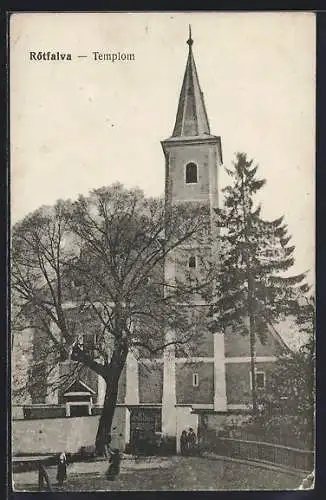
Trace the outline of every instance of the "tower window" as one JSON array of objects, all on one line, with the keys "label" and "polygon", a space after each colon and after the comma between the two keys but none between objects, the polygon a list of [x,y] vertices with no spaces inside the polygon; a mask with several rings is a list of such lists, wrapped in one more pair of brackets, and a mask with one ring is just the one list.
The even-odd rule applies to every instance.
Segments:
[{"label": "tower window", "polygon": [[192,269],[196,268],[196,257],[194,256],[190,256],[188,262],[188,267],[190,268],[194,268]]},{"label": "tower window", "polygon": [[256,372],[256,384],[258,389],[262,389],[265,388],[265,373],[263,372]]},{"label": "tower window", "polygon": [[197,165],[194,163],[188,163],[186,166],[186,183],[196,183],[198,182],[197,169]]},{"label": "tower window", "polygon": [[198,387],[199,385],[199,378],[198,373],[193,373],[193,378],[192,383],[193,387]]}]

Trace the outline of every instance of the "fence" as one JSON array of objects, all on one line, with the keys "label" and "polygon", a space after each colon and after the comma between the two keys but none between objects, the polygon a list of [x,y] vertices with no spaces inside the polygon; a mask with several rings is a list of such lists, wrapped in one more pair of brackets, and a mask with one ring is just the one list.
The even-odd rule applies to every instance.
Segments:
[{"label": "fence", "polygon": [[262,433],[252,431],[244,429],[231,430],[230,435],[225,437],[230,437],[234,439],[248,441],[259,441],[262,439],[263,441],[271,444],[306,450],[310,448],[311,450],[313,447],[313,436],[311,432],[302,438],[300,440],[297,436],[291,435],[281,431],[277,432],[277,430],[273,429],[273,433],[269,433],[267,434],[266,430]]},{"label": "fence", "polygon": [[202,450],[213,452],[223,456],[266,462],[281,466],[303,471],[312,471],[314,467],[314,455],[312,451],[305,450],[267,443],[256,441],[251,441],[228,438],[215,437],[215,439],[205,440],[202,444]]}]

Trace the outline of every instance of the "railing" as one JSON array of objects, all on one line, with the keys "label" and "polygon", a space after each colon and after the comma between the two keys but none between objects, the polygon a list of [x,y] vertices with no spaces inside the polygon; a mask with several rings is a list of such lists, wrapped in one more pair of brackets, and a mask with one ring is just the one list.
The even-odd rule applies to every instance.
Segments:
[{"label": "railing", "polygon": [[309,436],[308,434],[300,438],[292,434],[288,434],[277,432],[274,428],[273,433],[269,433],[268,435],[247,430],[243,429],[237,429],[232,432],[234,433],[224,437],[228,437],[239,440],[252,441],[260,441],[260,439],[270,444],[278,445],[306,450],[312,447],[313,440],[313,436],[312,431]]},{"label": "railing", "polygon": [[262,442],[256,441],[238,440],[230,438],[223,438],[217,437],[213,440],[205,441],[202,446],[203,450],[213,452],[223,456],[266,462],[277,465],[302,471],[312,471],[314,467],[314,455],[312,451],[294,448]]}]

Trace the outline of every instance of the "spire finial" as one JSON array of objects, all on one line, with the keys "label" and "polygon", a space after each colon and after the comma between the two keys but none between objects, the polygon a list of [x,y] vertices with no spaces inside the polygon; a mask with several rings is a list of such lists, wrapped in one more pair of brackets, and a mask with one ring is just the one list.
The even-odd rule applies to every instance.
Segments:
[{"label": "spire finial", "polygon": [[193,42],[191,30],[191,25],[189,25],[189,37],[187,41],[187,43],[189,46],[190,49],[193,44]]}]

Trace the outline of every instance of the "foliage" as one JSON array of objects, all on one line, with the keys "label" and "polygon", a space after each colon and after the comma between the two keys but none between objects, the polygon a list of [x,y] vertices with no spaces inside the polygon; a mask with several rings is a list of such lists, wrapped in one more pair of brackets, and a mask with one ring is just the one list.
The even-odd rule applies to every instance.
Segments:
[{"label": "foliage", "polygon": [[213,309],[214,321],[212,325],[213,330],[222,331],[229,327],[237,334],[250,335],[253,406],[255,412],[256,406],[255,370],[254,365],[256,335],[264,343],[269,328],[292,310],[301,294],[307,291],[308,286],[304,282],[304,274],[289,277],[285,274],[294,263],[294,246],[289,245],[290,239],[283,217],[268,221],[261,216],[261,206],[255,206],[254,197],[265,186],[265,180],[257,178],[258,165],[254,165],[252,160],[248,160],[246,154],[238,153],[232,169],[226,170],[232,181],[224,190],[224,208],[216,209],[217,223],[219,230],[219,264],[220,270],[216,288],[216,297]]},{"label": "foliage", "polygon": [[306,334],[306,341],[296,350],[289,350],[280,354],[268,385],[268,392],[260,395],[261,413],[251,422],[256,429],[261,429],[267,435],[277,435],[285,441],[290,437],[295,439],[302,446],[312,448],[314,440],[314,413],[316,392],[315,387],[315,301],[313,297],[303,297],[296,309],[296,322],[298,329]]},{"label": "foliage", "polygon": [[204,296],[208,288],[208,274],[194,275],[188,272],[176,279],[166,271],[177,259],[179,248],[195,239],[200,244],[207,215],[202,208],[179,205],[166,211],[164,201],[146,198],[140,190],[127,190],[118,184],[110,187],[93,190],[88,197],[80,196],[77,201],[59,201],[52,207],[42,207],[15,225],[12,232],[12,287],[15,316],[22,318],[21,329],[31,328],[38,333],[43,353],[38,361],[42,371],[66,359],[74,361],[74,371],[85,366],[105,379],[106,391],[103,413],[100,421],[97,441],[103,445],[109,433],[117,398],[118,382],[129,352],[153,357],[169,346],[189,344],[205,314],[193,311],[192,297],[194,293]]}]

